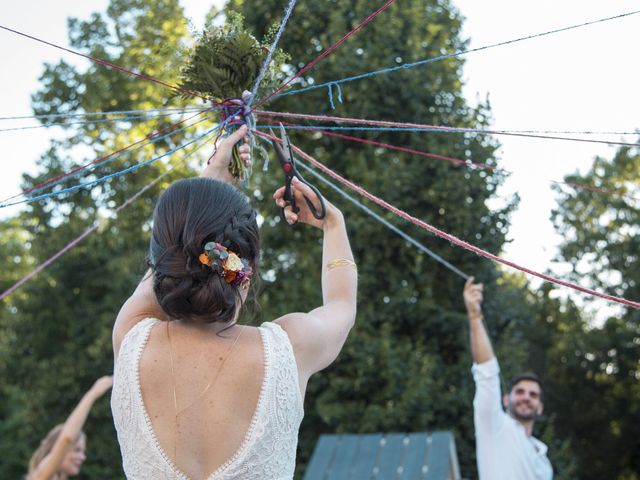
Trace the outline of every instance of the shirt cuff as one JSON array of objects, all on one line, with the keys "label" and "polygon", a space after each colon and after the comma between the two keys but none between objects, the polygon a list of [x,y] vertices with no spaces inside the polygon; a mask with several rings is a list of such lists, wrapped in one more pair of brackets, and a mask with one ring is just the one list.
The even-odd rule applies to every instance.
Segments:
[{"label": "shirt cuff", "polygon": [[488,379],[499,375],[500,370],[498,362],[495,356],[488,361],[478,364],[474,363],[471,370],[475,381],[484,379]]}]

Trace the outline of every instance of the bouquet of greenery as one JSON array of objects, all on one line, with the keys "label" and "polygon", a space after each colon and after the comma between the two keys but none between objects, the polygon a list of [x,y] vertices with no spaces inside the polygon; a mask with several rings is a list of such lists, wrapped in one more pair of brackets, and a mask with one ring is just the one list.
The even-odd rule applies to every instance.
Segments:
[{"label": "bouquet of greenery", "polygon": [[[225,26],[206,28],[196,41],[194,46],[188,51],[188,61],[181,73],[181,88],[208,98],[216,105],[224,107],[220,110],[220,121],[224,122],[228,117],[238,115],[238,121],[229,121],[226,130],[237,128],[238,124],[253,120],[246,117],[251,115],[244,107],[265,60],[277,28],[272,28],[265,36],[264,40],[260,42],[243,28],[243,18],[239,15],[230,15]],[[283,78],[282,67],[289,57],[281,50],[277,48],[260,84],[260,91],[273,91]],[[240,179],[247,179],[250,173],[241,160],[235,145],[230,170],[233,176]]]}]

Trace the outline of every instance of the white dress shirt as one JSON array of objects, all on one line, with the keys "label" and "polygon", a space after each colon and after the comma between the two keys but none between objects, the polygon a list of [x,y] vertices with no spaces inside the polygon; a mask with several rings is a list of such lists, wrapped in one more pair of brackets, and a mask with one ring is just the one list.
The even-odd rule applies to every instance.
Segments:
[{"label": "white dress shirt", "polygon": [[553,480],[553,469],[547,457],[547,446],[539,440],[527,434],[524,427],[502,409],[498,360],[495,357],[485,363],[473,365],[472,371],[476,387],[474,402],[474,420],[476,439],[477,461],[480,480]]}]

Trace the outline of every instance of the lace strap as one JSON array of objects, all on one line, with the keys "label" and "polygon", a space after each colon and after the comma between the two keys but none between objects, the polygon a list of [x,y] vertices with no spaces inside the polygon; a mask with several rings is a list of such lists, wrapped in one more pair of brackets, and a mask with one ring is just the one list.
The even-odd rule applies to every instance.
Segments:
[{"label": "lace strap", "polygon": [[288,345],[292,353],[293,353],[290,341],[288,335],[284,330],[278,323],[274,322],[264,322],[261,324],[261,328],[264,328],[270,332],[273,338],[277,344],[282,345]]},{"label": "lace strap", "polygon": [[160,320],[149,317],[140,321],[126,333],[121,344],[116,361],[119,362],[120,358],[126,353],[123,352],[136,352],[139,350],[140,346],[146,343],[151,327]]},{"label": "lace strap", "polygon": [[302,393],[299,387],[299,376],[297,364],[292,344],[286,331],[276,322],[264,322],[261,327],[268,331],[271,340],[270,345],[272,361],[271,368],[279,372],[289,371],[291,381],[295,382],[296,390],[297,394],[296,399],[298,408],[302,409],[303,402]]}]

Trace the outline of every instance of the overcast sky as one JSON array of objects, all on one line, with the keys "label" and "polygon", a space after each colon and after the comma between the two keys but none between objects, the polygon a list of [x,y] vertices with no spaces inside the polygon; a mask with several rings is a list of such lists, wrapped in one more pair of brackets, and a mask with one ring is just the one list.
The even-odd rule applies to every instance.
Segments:
[{"label": "overcast sky", "polygon": [[[640,14],[466,55],[465,94],[471,103],[487,96],[491,102],[495,128],[509,130],[553,130],[633,132],[640,127],[640,74],[637,53],[640,37]],[[549,269],[561,274],[566,268],[552,263],[558,241],[548,217],[556,202],[549,183],[577,170],[586,171],[596,155],[611,157],[616,149],[605,145],[500,136],[502,147],[499,152],[502,168],[514,172],[498,194],[505,198],[518,191],[522,199],[519,210],[514,215],[503,257],[539,271]],[[464,36],[471,38],[470,49],[640,9],[640,2],[619,0],[539,0],[535,2],[509,2],[502,0],[453,0],[465,18]],[[62,57],[69,61],[77,62],[73,56],[4,31],[0,31],[0,50],[4,67],[0,82],[0,116],[30,115],[30,94],[36,91],[43,62],[55,62]],[[66,19],[69,15],[86,19],[91,12],[106,8],[107,0],[78,1],[60,0],[56,2],[16,2],[4,10],[0,24],[67,46]],[[0,143],[4,151],[0,189],[3,198],[18,191],[21,172],[33,170],[33,163],[47,147],[49,131],[39,129],[0,133]],[[199,25],[210,2],[183,0],[188,15]],[[606,139],[637,141],[634,136],[613,135]],[[398,0],[384,15],[393,15],[393,9],[402,8],[402,0]],[[0,128],[27,125],[3,120]],[[295,9],[289,22],[296,22]],[[366,27],[356,35],[367,35]],[[362,72],[344,72],[346,76]]]}]

